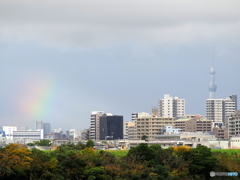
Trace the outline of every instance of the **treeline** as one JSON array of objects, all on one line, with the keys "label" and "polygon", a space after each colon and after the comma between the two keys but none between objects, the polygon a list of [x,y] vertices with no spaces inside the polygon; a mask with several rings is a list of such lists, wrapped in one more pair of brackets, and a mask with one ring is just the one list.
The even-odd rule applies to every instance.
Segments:
[{"label": "treeline", "polygon": [[[210,171],[221,172],[236,172],[240,173],[240,160],[237,154],[229,155],[225,153],[212,153],[209,148],[203,146],[199,146],[196,148],[189,148],[184,146],[165,149],[162,149],[161,146],[157,145],[148,146],[147,144],[142,144],[129,150],[128,154],[124,157],[117,157],[105,151],[97,151],[92,148],[91,144],[85,145],[80,143],[76,145],[70,143],[59,146],[55,151],[43,151],[36,149],[30,150],[23,145],[15,144],[8,145],[4,148],[0,149],[0,180],[28,180],[101,180],[136,180],[140,179],[153,180],[178,180],[182,179],[186,180],[197,179],[225,179],[230,177],[210,177]],[[231,177],[231,179],[238,179],[238,177]]]}]

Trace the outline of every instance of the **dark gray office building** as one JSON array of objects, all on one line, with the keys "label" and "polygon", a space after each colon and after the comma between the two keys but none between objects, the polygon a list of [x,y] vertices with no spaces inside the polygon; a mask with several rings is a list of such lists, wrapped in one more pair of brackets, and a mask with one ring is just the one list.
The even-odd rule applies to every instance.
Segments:
[{"label": "dark gray office building", "polygon": [[123,139],[123,116],[113,115],[108,116],[105,114],[103,114],[100,118],[100,140],[110,140],[119,139]]}]

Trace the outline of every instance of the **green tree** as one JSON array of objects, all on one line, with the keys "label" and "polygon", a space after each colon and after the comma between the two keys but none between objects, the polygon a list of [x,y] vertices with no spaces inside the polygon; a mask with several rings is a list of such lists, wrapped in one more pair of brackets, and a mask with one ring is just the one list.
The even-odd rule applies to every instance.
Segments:
[{"label": "green tree", "polygon": [[30,165],[30,167],[27,174],[29,175],[29,177],[25,179],[50,179],[56,177],[58,165],[58,160],[50,155],[50,154],[43,151],[36,149],[34,149],[33,148],[32,153],[30,156],[33,160]]},{"label": "green tree", "polygon": [[42,140],[35,142],[35,145],[40,146],[50,146],[51,145],[51,141],[49,140]]},{"label": "green tree", "polygon": [[35,143],[27,143],[28,146],[35,146]]},{"label": "green tree", "polygon": [[209,172],[213,171],[215,166],[217,165],[217,158],[213,156],[213,155],[210,148],[206,148],[208,147],[202,145],[198,145],[196,148],[192,148],[190,152],[191,154],[189,158],[190,162],[190,164],[189,168],[192,175],[198,175],[204,177],[207,175],[209,176]]},{"label": "green tree", "polygon": [[148,136],[144,135],[141,137],[141,139],[146,141],[148,138]]},{"label": "green tree", "polygon": [[14,177],[18,177],[20,179],[24,179],[25,173],[30,167],[30,165],[33,159],[30,157],[29,156],[31,153],[31,151],[27,148],[21,145],[17,144],[9,144],[3,149],[1,149],[0,154],[0,178],[3,179],[17,179]]},{"label": "green tree", "polygon": [[75,145],[75,149],[78,150],[82,150],[86,148],[86,145],[80,142],[79,143]]},{"label": "green tree", "polygon": [[94,147],[94,141],[90,139],[89,139],[86,144],[86,148],[93,147]]}]

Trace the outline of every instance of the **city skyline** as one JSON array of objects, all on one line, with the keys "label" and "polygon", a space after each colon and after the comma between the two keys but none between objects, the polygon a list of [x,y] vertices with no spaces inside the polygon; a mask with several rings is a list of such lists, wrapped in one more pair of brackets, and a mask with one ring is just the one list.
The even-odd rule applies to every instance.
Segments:
[{"label": "city skyline", "polygon": [[65,130],[73,128],[84,129],[90,126],[90,116],[92,111],[102,111],[124,116],[124,121],[130,121],[132,112],[151,112],[151,108],[158,105],[158,101],[163,98],[165,93],[185,99],[185,114],[200,114],[205,116],[205,102],[209,97],[208,85],[210,81],[209,70],[211,66],[212,52],[211,47],[214,43],[214,67],[216,71],[215,82],[218,86],[216,93],[216,98],[224,98],[230,95],[240,95],[240,86],[238,82],[240,62],[239,40],[240,36],[240,14],[239,10],[240,2],[231,0],[227,1],[218,0],[195,2],[189,0],[168,2],[159,2],[151,0],[147,2],[133,0],[132,3],[120,1],[73,1],[68,3],[64,1],[31,1],[11,2],[4,0],[0,2],[0,73],[1,91],[0,126],[9,125],[35,127],[35,122],[40,120],[50,123],[53,129],[61,127]]}]

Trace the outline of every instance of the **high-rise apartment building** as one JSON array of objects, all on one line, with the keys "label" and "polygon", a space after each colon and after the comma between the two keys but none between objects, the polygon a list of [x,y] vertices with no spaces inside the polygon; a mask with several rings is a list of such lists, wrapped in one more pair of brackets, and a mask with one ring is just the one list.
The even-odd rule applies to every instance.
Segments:
[{"label": "high-rise apartment building", "polygon": [[233,113],[236,109],[237,95],[232,95],[224,99],[207,99],[206,102],[206,118],[210,120],[213,120],[214,126],[221,126],[225,124],[226,116],[229,114]]},{"label": "high-rise apartment building", "polygon": [[109,140],[119,139],[123,139],[123,116],[113,115],[103,114],[100,118],[100,140],[104,140],[111,139]]},{"label": "high-rise apartment building", "polygon": [[185,114],[185,99],[180,99],[177,97],[170,97],[170,95],[169,94],[165,94],[164,97],[164,99],[160,99],[159,102],[159,116],[162,117],[183,117]]},{"label": "high-rise apartment building", "polygon": [[92,111],[91,115],[91,119],[90,134],[90,139],[95,140],[99,140],[99,118],[105,113],[102,111]]}]

